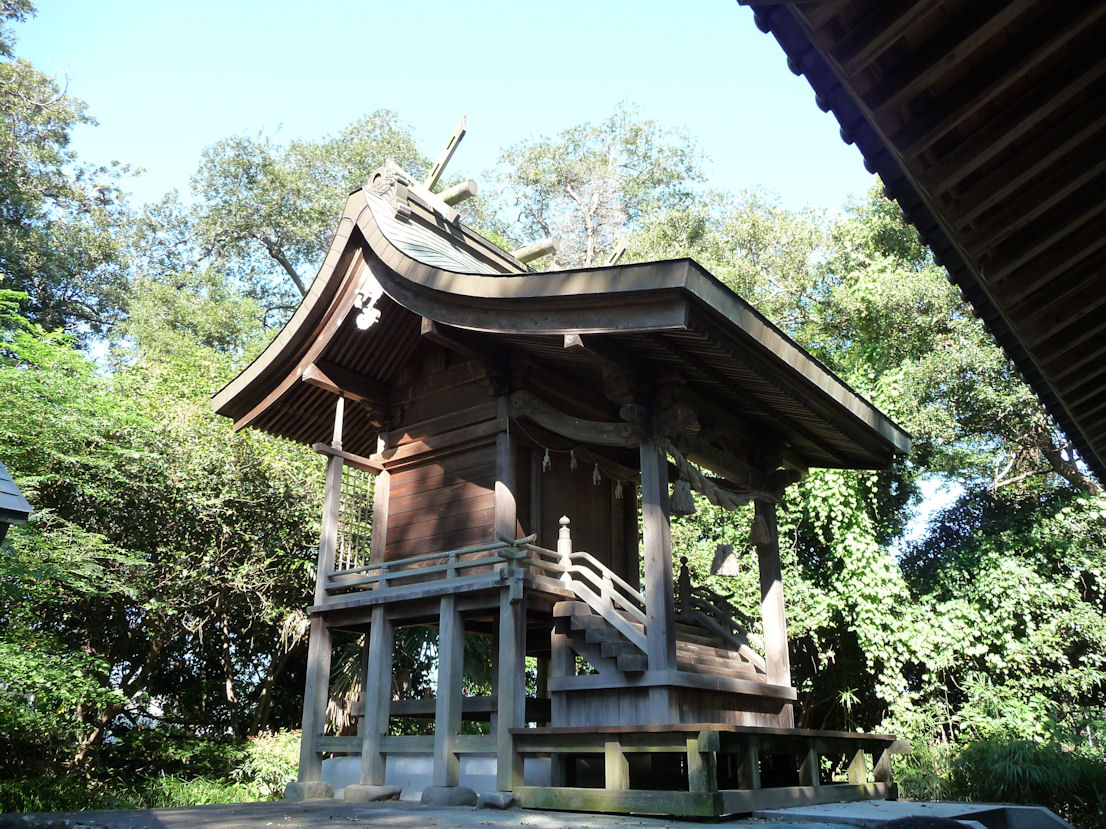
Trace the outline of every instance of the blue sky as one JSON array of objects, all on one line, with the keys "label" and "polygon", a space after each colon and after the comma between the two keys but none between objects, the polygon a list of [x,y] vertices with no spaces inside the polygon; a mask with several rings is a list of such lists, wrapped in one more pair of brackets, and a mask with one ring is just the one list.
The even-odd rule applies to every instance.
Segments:
[{"label": "blue sky", "polygon": [[100,126],[78,129],[73,146],[86,161],[119,160],[147,171],[129,187],[138,201],[152,200],[173,187],[186,192],[202,148],[227,135],[267,133],[282,139],[321,137],[378,108],[393,108],[412,129],[424,153],[435,158],[461,113],[469,117],[469,131],[450,168],[479,180],[505,146],[608,115],[620,99],[635,102],[643,115],[693,134],[710,160],[706,167],[711,187],[734,191],[759,187],[779,195],[787,207],[840,208],[850,195],[862,195],[872,182],[856,149],[841,142],[835,118],[819,111],[807,81],[790,74],[778,44],[755,28],[751,11],[730,0],[692,0],[677,3],[567,0],[539,6],[516,2],[331,2],[326,4],[197,0],[186,3],[127,0],[39,0],[37,16],[16,28],[16,54],[68,83],[69,92],[85,100]]}]

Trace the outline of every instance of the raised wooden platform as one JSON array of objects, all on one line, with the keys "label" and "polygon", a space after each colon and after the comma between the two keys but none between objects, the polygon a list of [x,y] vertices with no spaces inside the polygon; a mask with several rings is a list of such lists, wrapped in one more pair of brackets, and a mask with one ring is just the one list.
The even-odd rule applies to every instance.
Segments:
[{"label": "raised wooden platform", "polygon": [[[704,724],[625,727],[511,729],[518,755],[548,755],[552,761],[552,787],[520,786],[515,789],[524,807],[593,812],[714,817],[746,814],[762,809],[872,799],[895,799],[898,791],[892,779],[890,755],[910,750],[906,743],[888,735],[802,729]],[[835,757],[838,774],[826,773],[822,760]],[[594,787],[576,785],[583,779],[602,783]]]},{"label": "raised wooden platform", "polygon": [[524,786],[516,789],[521,805],[526,808],[572,811],[665,816],[671,815],[693,817],[728,817],[748,814],[759,810],[866,800],[893,800],[897,798],[897,786],[893,783],[871,783],[867,784],[838,784],[817,787],[803,786],[755,790],[725,790],[714,792],[693,792],[674,790],[636,790],[614,791],[593,788]]}]

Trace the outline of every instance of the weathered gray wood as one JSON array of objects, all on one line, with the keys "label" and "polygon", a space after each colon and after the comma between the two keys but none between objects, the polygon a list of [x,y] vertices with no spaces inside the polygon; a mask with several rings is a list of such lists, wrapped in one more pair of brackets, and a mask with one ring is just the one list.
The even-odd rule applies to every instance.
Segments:
[{"label": "weathered gray wood", "polygon": [[325,443],[314,443],[311,448],[317,453],[340,458],[347,464],[371,473],[380,473],[384,470],[380,464],[366,457],[347,452]]},{"label": "weathered gray wood", "polygon": [[867,782],[867,771],[866,752],[862,749],[855,752],[849,765],[848,770],[848,779],[850,784],[863,784]]},{"label": "weathered gray wood", "polygon": [[392,587],[385,590],[362,591],[357,594],[328,597],[326,601],[312,605],[308,610],[313,613],[323,611],[366,607],[383,602],[393,603],[441,596],[447,594],[457,594],[497,587],[505,580],[505,570],[458,578],[452,581],[442,580],[431,582]]},{"label": "weathered gray wood", "polygon": [[422,184],[427,190],[431,190],[437,183],[457,148],[467,131],[467,116],[461,116],[446,145],[432,169]]},{"label": "weathered gray wood", "polygon": [[749,814],[759,810],[795,807],[837,802],[851,802],[865,800],[894,799],[897,794],[893,784],[865,784],[861,785],[838,784],[831,786],[811,787],[807,786],[768,788],[753,790],[725,790],[720,792],[722,804],[720,815]]},{"label": "weathered gray wood", "polygon": [[604,745],[605,786],[606,790],[621,791],[629,790],[629,764],[619,741],[608,739]]},{"label": "weathered gray wood", "polygon": [[497,788],[501,791],[510,791],[523,782],[523,765],[521,756],[516,751],[511,729],[523,727],[525,714],[525,653],[526,649],[525,606],[524,601],[512,601],[510,590],[501,590],[500,596],[498,627],[497,690],[497,727],[495,732],[497,760]]},{"label": "weathered gray wood", "polygon": [[551,237],[546,237],[523,246],[511,252],[511,255],[524,264],[555,253],[559,247],[559,241]]},{"label": "weathered gray wood", "polygon": [[504,424],[503,430],[498,433],[496,439],[496,471],[494,521],[496,537],[514,539],[517,535],[516,467],[511,439],[509,418],[511,405],[510,400],[505,394],[498,397],[498,421]]},{"label": "weathered gray wood", "polygon": [[438,669],[435,716],[433,786],[459,786],[459,760],[455,746],[455,738],[460,732],[462,716],[462,684],[464,645],[464,623],[455,606],[455,595],[449,594],[442,597],[440,604]]},{"label": "weathered gray wood", "polygon": [[513,417],[527,419],[556,434],[586,444],[619,447],[633,447],[638,445],[639,439],[628,424],[618,421],[596,421],[580,418],[562,411],[527,391],[517,391],[510,395],[511,413]]},{"label": "weathered gray wood", "polygon": [[[758,499],[755,503],[755,520],[762,520],[768,529],[768,542],[756,546],[758,558],[762,601],[761,606],[766,669],[769,683],[791,687],[791,677],[788,648],[786,621],[778,540],[778,526],[775,504]],[[794,714],[790,705],[781,714],[780,727],[794,727]]]},{"label": "weathered gray wood", "polygon": [[752,680],[680,671],[648,671],[637,674],[611,677],[600,674],[572,676],[561,678],[550,676],[550,691],[600,690],[606,688],[622,688],[660,686],[691,688],[766,698],[787,702],[797,699],[797,693],[792,686],[779,686]]},{"label": "weathered gray wood", "polygon": [[891,756],[893,752],[891,747],[886,747],[875,756],[875,760],[873,772],[873,779],[875,783],[885,783],[889,784],[893,782],[893,778]]},{"label": "weathered gray wood", "polygon": [[717,735],[715,737],[713,751],[709,745],[705,749],[703,735],[689,737],[686,742],[689,790],[693,792],[713,792],[718,790],[717,771]]},{"label": "weathered gray wood", "polygon": [[332,446],[336,449],[341,450],[344,427],[345,398],[340,392],[336,398],[332,440]]},{"label": "weathered gray wood", "polygon": [[[387,530],[390,502],[391,476],[387,471],[383,471],[375,478],[373,493],[373,510],[371,535],[370,540],[370,563],[374,564],[384,562],[387,542]],[[382,452],[387,448],[389,439],[389,432],[381,432],[377,439],[377,452]],[[387,585],[382,583],[381,588]]]},{"label": "weathered gray wood", "polygon": [[309,637],[308,660],[305,684],[301,742],[298,775],[299,782],[311,782],[321,780],[321,757],[319,753],[318,740],[324,730],[329,689],[329,679],[332,650],[330,631],[322,617],[314,616],[311,621]]},{"label": "weathered gray wood", "polygon": [[799,771],[799,776],[800,782],[804,785],[815,787],[820,784],[820,772],[819,765],[820,761],[818,749],[816,743],[812,743],[807,749],[803,756]]},{"label": "weathered gray wood", "polygon": [[615,790],[591,788],[545,787],[523,786],[516,791],[524,808],[547,809],[586,812],[609,812],[631,814],[662,815],[677,814],[692,817],[718,817],[719,795],[715,793],[677,791]]},{"label": "weathered gray wood", "polygon": [[739,755],[738,764],[738,786],[743,789],[759,789],[761,785],[760,762],[760,740],[756,737],[750,736],[745,740],[744,751]]},{"label": "weathered gray wood", "polygon": [[436,740],[436,736],[400,736],[387,736],[382,739],[382,750],[387,754],[427,754],[434,751]]},{"label": "weathered gray wood", "polygon": [[343,461],[341,457],[332,456],[327,459],[326,480],[315,592],[316,605],[326,600],[327,594],[328,578],[334,567],[337,545]]},{"label": "weathered gray wood", "polygon": [[645,562],[647,628],[646,633],[650,671],[672,670],[676,667],[673,572],[670,528],[665,509],[667,497],[667,467],[655,440],[647,440],[640,445],[643,541]]},{"label": "weathered gray wood", "polygon": [[372,622],[369,634],[367,668],[362,697],[365,703],[365,710],[362,718],[361,783],[367,785],[385,785],[385,756],[381,750],[381,738],[388,733],[391,698],[392,662],[394,637],[391,622],[387,619],[384,605],[378,605],[373,608]]},{"label": "weathered gray wood", "polygon": [[459,183],[443,191],[439,194],[440,198],[448,205],[453,206],[474,196],[478,193],[478,188],[476,182],[470,179]]},{"label": "weathered gray wood", "polygon": [[324,390],[359,401],[386,407],[389,401],[389,387],[337,365],[320,359],[302,369],[300,375],[303,381]]}]

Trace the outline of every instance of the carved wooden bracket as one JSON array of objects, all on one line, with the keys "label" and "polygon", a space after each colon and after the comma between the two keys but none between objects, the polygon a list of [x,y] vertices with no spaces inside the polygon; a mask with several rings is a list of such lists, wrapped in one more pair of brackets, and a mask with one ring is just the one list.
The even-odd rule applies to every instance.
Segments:
[{"label": "carved wooden bracket", "polygon": [[517,391],[510,395],[512,417],[529,420],[554,433],[583,444],[632,448],[639,445],[640,438],[628,423],[593,421],[575,417],[558,409],[525,391]]}]

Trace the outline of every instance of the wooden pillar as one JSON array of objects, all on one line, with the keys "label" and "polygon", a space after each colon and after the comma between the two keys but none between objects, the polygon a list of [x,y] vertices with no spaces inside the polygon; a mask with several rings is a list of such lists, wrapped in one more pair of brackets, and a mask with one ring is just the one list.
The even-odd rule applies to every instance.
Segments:
[{"label": "wooden pillar", "polygon": [[[387,533],[388,513],[390,494],[390,475],[386,470],[377,474],[374,482],[373,493],[373,510],[370,543],[370,563],[376,563],[384,560],[387,541]],[[382,452],[388,448],[389,433],[383,431],[378,434],[377,445],[377,452]]]},{"label": "wooden pillar", "polygon": [[298,780],[302,783],[321,780],[321,757],[318,751],[318,739],[324,730],[329,689],[329,679],[332,651],[331,634],[322,616],[315,616],[311,619],[309,639],[307,670],[305,684]]},{"label": "wooden pillar", "polygon": [[893,777],[890,747],[886,747],[873,754],[874,761],[873,776],[873,781],[877,783],[893,783]]},{"label": "wooden pillar", "polygon": [[[516,483],[516,467],[508,424],[506,430],[498,433],[496,441],[496,476],[494,510],[494,521],[497,537],[516,538],[517,526]],[[498,416],[509,424],[510,401],[508,395],[501,395],[498,399]]]},{"label": "wooden pillar", "polygon": [[512,791],[523,784],[523,759],[515,750],[511,729],[525,726],[525,598],[512,599],[510,590],[500,590],[498,633],[496,734],[497,758],[497,790]]},{"label": "wooden pillar", "polygon": [[858,785],[863,784],[868,782],[866,755],[865,749],[860,749],[855,752],[851,761],[848,767],[848,779],[850,784]]},{"label": "wooden pillar", "polygon": [[699,734],[686,740],[689,792],[714,792],[718,790],[717,756],[720,747],[720,740],[717,732],[702,730]]},{"label": "wooden pillar", "polygon": [[744,738],[744,751],[739,755],[738,776],[738,787],[742,789],[761,789],[760,760],[760,742],[758,737],[747,734]]},{"label": "wooden pillar", "polygon": [[606,740],[604,744],[605,789],[615,791],[624,791],[629,789],[629,771],[628,762],[619,739],[616,734],[612,739]]},{"label": "wooden pillar", "polygon": [[392,624],[386,617],[384,605],[380,604],[373,607],[370,631],[368,640],[367,667],[362,696],[365,707],[362,722],[361,784],[383,785],[385,781],[386,759],[381,750],[382,740],[389,727],[394,636]]},{"label": "wooden pillar", "polygon": [[[300,758],[298,777],[300,782],[317,781],[321,776],[321,759],[317,746],[325,726],[326,711],[329,694],[329,678],[332,653],[331,634],[322,616],[318,615],[311,618],[309,638],[307,671],[305,681]],[[340,457],[330,456],[327,462],[326,482],[314,601],[316,605],[323,604],[327,598],[326,587],[328,576],[333,569],[337,545],[343,462]],[[334,422],[333,445],[340,447],[344,414],[344,398],[338,396],[336,405]]]},{"label": "wooden pillar", "polygon": [[464,630],[463,619],[455,607],[455,595],[446,595],[440,601],[438,672],[435,711],[434,759],[432,784],[436,786],[459,786],[459,757],[455,750],[455,740],[460,731],[462,715],[462,686],[464,643]]},{"label": "wooden pillar", "polygon": [[[778,525],[775,504],[759,500],[755,502],[755,520],[763,521],[767,530],[767,541],[756,544],[762,600],[762,619],[767,677],[769,683],[790,687],[791,681],[784,600],[778,538]],[[794,728],[794,714],[792,704],[786,703],[780,713],[780,727]]]},{"label": "wooden pillar", "polygon": [[[655,440],[646,440],[640,446],[642,517],[646,588],[646,631],[648,666],[649,672],[676,670],[673,568],[670,528],[666,507],[668,482],[666,461]],[[673,716],[667,688],[650,688],[650,718],[655,725],[671,721]]]},{"label": "wooden pillar", "polygon": [[812,740],[803,756],[799,771],[800,785],[816,787],[820,784],[820,755],[818,743]]}]

